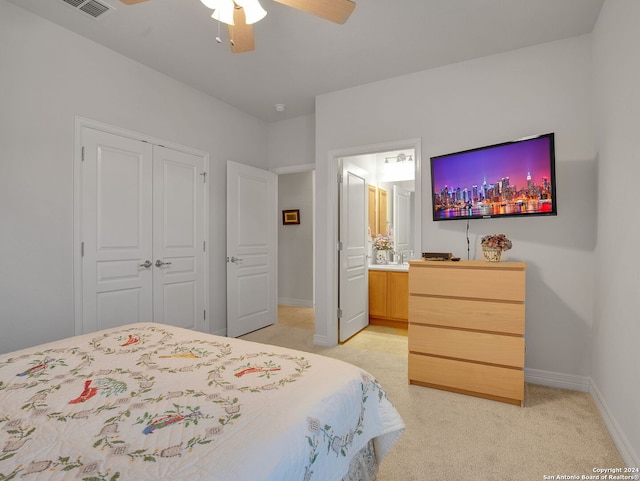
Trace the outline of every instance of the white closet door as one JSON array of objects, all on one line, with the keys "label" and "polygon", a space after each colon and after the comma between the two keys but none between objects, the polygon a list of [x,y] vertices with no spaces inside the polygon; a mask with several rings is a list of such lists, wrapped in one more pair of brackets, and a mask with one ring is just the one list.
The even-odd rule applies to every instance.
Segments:
[{"label": "white closet door", "polygon": [[83,332],[90,332],[134,322],[152,321],[152,182],[152,146],[148,144],[84,127],[83,132],[84,159],[82,163],[82,234],[84,255],[82,265]]},{"label": "white closet door", "polygon": [[205,194],[204,158],[154,145],[153,188],[154,205],[153,210],[153,251],[154,255],[153,276],[154,321],[166,324],[203,331],[207,331],[204,308],[205,302],[204,251],[205,247],[204,216]]},{"label": "white closet door", "polygon": [[90,332],[136,322],[158,322],[208,332],[205,310],[206,268],[205,250],[206,202],[204,158],[93,129],[84,126],[81,133],[83,146],[81,227],[83,247],[82,270],[82,333]]}]

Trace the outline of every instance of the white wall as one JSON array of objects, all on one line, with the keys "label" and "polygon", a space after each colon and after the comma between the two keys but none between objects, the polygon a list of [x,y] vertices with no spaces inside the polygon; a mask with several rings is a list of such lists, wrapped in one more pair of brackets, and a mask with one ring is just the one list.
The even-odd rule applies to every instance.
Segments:
[{"label": "white wall", "polygon": [[315,163],[315,117],[312,115],[308,115],[280,121],[269,123],[267,127],[268,131],[268,164],[271,169],[275,168],[285,170],[292,167],[311,164]]},{"label": "white wall", "polygon": [[0,1],[0,248],[3,253],[0,271],[0,353],[73,335],[73,128],[76,115],[139,132],[210,153],[210,312],[213,332],[223,331],[226,325],[225,235],[226,159],[266,168],[267,127],[265,123],[34,15],[4,0]]},{"label": "white wall", "polygon": [[635,210],[638,198],[637,182],[640,177],[640,65],[638,54],[640,50],[640,30],[637,25],[640,14],[640,3],[636,0],[607,0],[602,9],[594,33],[594,82],[597,104],[596,112],[598,139],[598,223],[596,300],[593,351],[593,383],[602,404],[610,416],[608,420],[609,428],[619,434],[614,438],[628,466],[640,466],[640,361],[638,345],[640,338],[637,243],[640,238],[640,227]]},{"label": "white wall", "polygon": [[429,157],[545,132],[556,132],[558,217],[477,220],[470,223],[471,257],[476,259],[480,236],[503,231],[513,242],[515,247],[506,253],[509,260],[527,261],[527,299],[526,366],[529,377],[561,377],[564,384],[587,390],[591,369],[591,334],[595,293],[596,193],[596,167],[592,119],[591,62],[591,36],[583,36],[474,60],[319,96],[316,101],[317,216],[316,341],[336,342],[333,285],[335,230],[332,223],[336,206],[334,182],[328,176],[329,151],[410,138],[421,138],[423,210],[422,251],[446,251],[466,259],[465,221],[433,222],[430,216]]},{"label": "white wall", "polygon": [[[284,174],[278,176],[278,208],[279,214],[278,237],[278,302],[282,304],[305,307],[313,307],[314,292],[313,273],[313,227],[314,207],[313,203],[314,183],[314,171]],[[288,225],[283,225],[281,214],[282,210],[300,209],[300,224]]]}]

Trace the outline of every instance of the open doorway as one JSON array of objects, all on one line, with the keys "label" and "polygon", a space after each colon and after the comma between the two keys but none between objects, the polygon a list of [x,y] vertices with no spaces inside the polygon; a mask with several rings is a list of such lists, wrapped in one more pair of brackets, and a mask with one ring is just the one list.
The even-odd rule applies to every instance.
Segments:
[{"label": "open doorway", "polygon": [[[369,325],[369,269],[376,267],[375,246],[380,241],[389,250],[378,250],[377,255],[385,254],[385,263],[395,264],[400,271],[406,271],[406,261],[410,259],[415,249],[414,223],[411,214],[415,212],[416,168],[416,152],[414,148],[403,148],[342,157],[338,159],[341,185],[338,194],[338,289],[338,340],[343,343]],[[402,273],[403,278],[406,282],[406,273]]]},{"label": "open doorway", "polygon": [[420,251],[422,230],[421,223],[421,139],[415,138],[364,146],[336,149],[327,152],[327,161],[317,164],[318,186],[318,195],[317,222],[320,227],[317,232],[315,248],[322,263],[316,265],[316,323],[313,344],[328,346],[338,345],[338,320],[340,311],[339,298],[339,255],[336,246],[339,242],[338,223],[338,192],[341,186],[337,180],[342,159],[346,157],[412,149],[414,153],[415,175],[414,211],[412,215],[412,238],[415,252]]},{"label": "open doorway", "polygon": [[313,329],[315,316],[314,305],[314,265],[315,261],[314,248],[314,215],[315,170],[306,169],[301,171],[278,173],[278,211],[279,215],[278,226],[278,322],[293,327]]}]

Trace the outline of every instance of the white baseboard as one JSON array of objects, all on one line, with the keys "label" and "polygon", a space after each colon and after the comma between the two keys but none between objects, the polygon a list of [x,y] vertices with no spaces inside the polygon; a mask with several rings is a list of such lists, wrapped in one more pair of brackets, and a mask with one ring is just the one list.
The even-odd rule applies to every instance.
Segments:
[{"label": "white baseboard", "polygon": [[627,468],[628,467],[640,467],[640,456],[634,450],[608,407],[606,402],[593,380],[590,381],[590,390],[600,411],[606,426]]},{"label": "white baseboard", "polygon": [[590,377],[573,375],[541,370],[525,368],[525,382],[526,382],[564,389],[586,392],[590,392]]},{"label": "white baseboard", "polygon": [[334,347],[335,345],[330,342],[328,337],[324,335],[322,335],[314,334],[313,339],[313,344],[318,346],[329,347]]},{"label": "white baseboard", "polygon": [[278,298],[278,304],[283,305],[300,307],[314,308],[313,301],[297,299],[285,298]]}]

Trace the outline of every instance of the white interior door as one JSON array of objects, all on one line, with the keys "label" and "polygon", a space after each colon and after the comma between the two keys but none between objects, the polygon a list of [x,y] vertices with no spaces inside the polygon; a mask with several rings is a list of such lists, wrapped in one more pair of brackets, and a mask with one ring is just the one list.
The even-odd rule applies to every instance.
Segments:
[{"label": "white interior door", "polygon": [[395,243],[394,247],[396,251],[409,251],[410,247],[411,229],[411,193],[407,190],[397,185],[393,185],[393,225],[394,229]]},{"label": "white interior door", "polygon": [[154,202],[153,215],[153,277],[154,321],[181,327],[204,331],[208,331],[205,309],[205,281],[204,270],[205,240],[204,221],[205,191],[204,158],[159,146],[154,146],[153,189]]},{"label": "white interior door", "polygon": [[368,237],[367,233],[368,225],[368,184],[365,171],[344,158],[342,168],[342,182],[339,202],[340,208],[339,235],[342,248],[339,253],[339,304],[342,314],[339,320],[339,340],[343,342],[358,332],[369,324],[368,307]]},{"label": "white interior door", "polygon": [[237,337],[275,323],[277,318],[277,176],[270,172],[234,162],[228,161],[227,166],[227,336]]},{"label": "white interior door", "polygon": [[84,127],[81,132],[83,145],[81,214],[82,250],[82,332],[90,332],[136,322],[155,322],[208,331],[205,309],[206,269],[205,238],[206,214],[205,161],[204,157],[184,153],[118,135]]},{"label": "white interior door", "polygon": [[82,131],[84,150],[82,166],[82,230],[83,234],[82,285],[82,315],[84,332],[91,332],[134,322],[149,322],[153,320],[152,299],[152,186],[151,182],[153,154],[150,144],[91,129],[86,128]]}]

